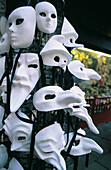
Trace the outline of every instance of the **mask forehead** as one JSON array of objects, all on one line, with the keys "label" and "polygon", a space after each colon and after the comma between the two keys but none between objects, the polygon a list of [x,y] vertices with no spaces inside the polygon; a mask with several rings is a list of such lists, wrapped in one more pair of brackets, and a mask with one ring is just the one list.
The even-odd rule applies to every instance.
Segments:
[{"label": "mask forehead", "polygon": [[36,12],[36,14],[37,26],[39,30],[45,33],[51,34],[52,33],[56,30],[57,24],[57,13],[56,9],[51,3],[47,2],[41,2],[37,4],[35,8]]}]

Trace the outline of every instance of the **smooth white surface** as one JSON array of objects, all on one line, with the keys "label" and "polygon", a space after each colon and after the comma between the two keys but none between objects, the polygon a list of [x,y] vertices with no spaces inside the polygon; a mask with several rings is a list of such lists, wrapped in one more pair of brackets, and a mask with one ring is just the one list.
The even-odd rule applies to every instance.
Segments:
[{"label": "smooth white surface", "polygon": [[64,132],[61,127],[59,123],[54,123],[56,124],[53,124],[49,126],[48,126],[37,133],[35,137],[35,148],[36,156],[45,161],[49,163],[50,164],[51,164],[59,170],[66,170],[66,166],[65,161],[61,154],[60,153],[64,148],[65,145]]},{"label": "smooth white surface", "polygon": [[18,110],[25,100],[30,93],[32,91],[39,79],[41,74],[40,72],[39,59],[38,55],[34,53],[22,53],[19,58],[17,67],[15,72],[15,76],[13,81],[12,84],[11,94],[10,103],[10,108],[11,112],[14,112]]},{"label": "smooth white surface", "polygon": [[[40,89],[34,94],[33,99],[33,103],[36,109],[40,111],[47,111],[58,110],[67,108],[71,108],[75,105],[77,106],[81,105],[82,100],[80,96],[77,94],[69,90],[64,91],[61,87],[57,86],[48,86],[44,87]],[[45,99],[48,95],[50,98]]]},{"label": "smooth white surface", "polygon": [[57,13],[56,9],[51,3],[47,2],[40,2],[35,6],[36,14],[37,26],[40,31],[44,33],[48,33],[49,34],[54,33],[57,27]]},{"label": "smooth white surface", "polygon": [[16,49],[19,48],[26,48],[30,46],[32,44],[35,33],[36,21],[36,13],[33,7],[29,6],[24,6],[26,7],[21,7],[17,8],[13,11],[12,12],[9,16],[8,19],[8,32],[10,37],[11,43],[12,48]]},{"label": "smooth white surface", "polygon": [[65,16],[64,19],[62,27],[61,34],[64,35],[65,39],[64,40],[64,44],[66,47],[70,47],[77,48],[83,47],[83,44],[78,44],[74,41],[76,41],[78,37],[78,35],[75,29],[74,28],[67,19]]},{"label": "smooth white surface", "polygon": [[[54,66],[58,66],[63,68],[63,70],[66,66],[67,65],[68,65],[72,58],[72,56],[64,46],[62,43],[64,42],[64,36],[60,35],[55,35],[51,37],[46,44],[40,53],[42,57],[43,61],[43,62],[45,65]],[[56,59],[58,56],[58,61],[56,61]]]},{"label": "smooth white surface", "polygon": [[20,163],[14,158],[12,158],[9,164],[8,170],[16,170],[14,169],[19,170],[24,170]]},{"label": "smooth white surface", "polygon": [[1,144],[0,147],[0,168],[3,168],[3,165],[4,167],[7,162],[8,160],[8,156],[7,147],[6,149],[5,145]]},{"label": "smooth white surface", "polygon": [[6,33],[1,37],[0,44],[0,53],[7,52],[9,52],[10,46],[10,35],[9,37],[8,33]]},{"label": "smooth white surface", "polygon": [[[9,138],[11,142],[11,151],[30,151],[31,133],[32,135],[32,124],[21,121],[16,115],[15,113],[10,113],[10,115],[6,118],[4,122],[5,122],[4,126],[3,127],[5,131],[5,133]],[[19,111],[18,113],[20,117],[22,117],[26,119],[29,119],[25,114]]]},{"label": "smooth white surface", "polygon": [[79,61],[81,60],[75,60],[71,61],[68,65],[68,69],[71,73],[71,74],[79,79],[86,81],[87,81],[91,79],[100,80],[101,78],[101,77],[97,72],[92,69],[85,68],[84,64]]},{"label": "smooth white surface", "polygon": [[[73,144],[71,149],[70,154],[74,156],[79,156],[84,155],[90,153],[92,152],[90,151],[94,151],[100,154],[104,153],[103,152],[103,149],[93,140],[89,138],[78,135],[76,137],[76,141],[78,141],[79,139],[79,144],[77,146],[74,144]],[[66,147],[65,146],[65,151],[67,151],[68,147],[73,136],[74,135],[73,132],[70,132],[69,135],[69,141]],[[67,142],[67,134],[65,134],[65,139]]]}]

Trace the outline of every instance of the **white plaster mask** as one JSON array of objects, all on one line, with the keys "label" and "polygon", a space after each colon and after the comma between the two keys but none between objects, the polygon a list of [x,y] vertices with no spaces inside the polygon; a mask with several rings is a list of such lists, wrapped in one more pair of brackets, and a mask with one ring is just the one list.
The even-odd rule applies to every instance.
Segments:
[{"label": "white plaster mask", "polygon": [[13,11],[12,12],[9,16],[8,19],[8,30],[9,30],[8,32],[10,36],[11,44],[12,48],[16,49],[19,48],[26,48],[30,46],[32,44],[35,33],[36,21],[36,13],[33,7],[29,6],[23,6],[25,7],[21,7],[17,8]]},{"label": "white plaster mask", "polygon": [[[31,133],[32,135],[32,124],[21,121],[16,115],[15,113],[10,113],[10,115],[6,118],[4,122],[5,122],[4,126],[3,127],[5,131],[5,133],[9,138],[11,142],[11,151],[30,151]],[[21,117],[27,119],[29,119],[25,114],[19,111],[18,114]]]},{"label": "white plaster mask", "polygon": [[64,136],[64,132],[61,127],[59,123],[54,123],[56,124],[53,124],[43,129],[36,134],[35,139],[35,152],[37,157],[49,163],[50,164],[51,164],[59,170],[66,170],[66,166],[65,161],[61,154],[59,153],[64,149],[65,143]]},{"label": "white plaster mask", "polygon": [[[100,154],[104,153],[103,152],[103,149],[93,140],[84,136],[78,135],[76,135],[76,139],[74,139],[80,143],[77,145],[76,146],[74,142],[73,144],[69,154],[75,156],[79,156],[84,155],[90,153],[92,152],[90,151],[94,151]],[[66,153],[68,148],[68,147],[72,138],[73,138],[74,133],[72,132],[70,132],[69,135],[69,140],[67,146],[65,148]],[[83,131],[82,133],[83,130],[81,131],[79,128],[78,132],[79,133],[83,135],[85,135]],[[65,139],[67,142],[67,134],[65,134]],[[80,130],[80,133],[79,131]]]},{"label": "white plaster mask", "polygon": [[40,77],[40,73],[39,58],[37,54],[33,53],[22,53],[19,58],[17,67],[15,72],[15,76],[13,81],[12,84],[11,93],[10,104],[10,108],[11,112],[14,112],[18,110],[25,100],[30,93],[33,89],[38,81]]},{"label": "white plaster mask", "polygon": [[63,68],[65,72],[66,66],[67,65],[68,65],[72,59],[72,56],[68,51],[63,45],[64,44],[62,44],[64,40],[64,36],[60,35],[54,35],[56,36],[52,36],[48,41],[40,53],[41,57],[42,55],[43,63],[44,65],[53,66],[57,66]]},{"label": "white plaster mask", "polygon": [[0,87],[0,93],[3,103],[6,103],[7,99],[7,83],[6,76],[3,80],[3,81]]},{"label": "white plaster mask", "polygon": [[74,86],[69,90],[76,93],[79,95],[80,95],[80,96],[82,100],[82,106],[87,107],[91,106],[88,104],[87,103],[85,99],[85,92],[83,92],[78,86]]},{"label": "white plaster mask", "polygon": [[0,107],[0,131],[1,131],[3,127],[3,123],[2,120],[3,122],[4,113],[4,109],[1,105]]},{"label": "white plaster mask", "polygon": [[3,74],[5,71],[5,56],[1,57],[0,55],[0,79],[1,79]]},{"label": "white plaster mask", "polygon": [[85,121],[86,121],[87,124],[89,128],[93,133],[98,134],[99,134],[99,132],[95,125],[94,124],[92,119],[88,113],[87,109],[82,106],[78,107],[80,108],[74,108],[72,109],[72,113],[70,113],[71,116],[75,116]]},{"label": "white plaster mask", "polygon": [[64,40],[64,44],[67,48],[68,47],[80,48],[84,46],[83,44],[79,44],[75,43],[76,39],[77,41],[78,35],[74,28],[67,19],[65,16],[64,19],[62,27],[61,34],[64,35],[65,39]]},{"label": "white plaster mask", "polygon": [[6,149],[5,145],[1,144],[0,147],[0,170],[4,165],[5,167],[6,162],[7,164],[8,159],[8,155],[7,148]]},{"label": "white plaster mask", "polygon": [[0,53],[2,53],[7,52],[5,53],[9,52],[10,46],[10,37],[7,32],[1,37],[0,44]]},{"label": "white plaster mask", "polygon": [[7,31],[8,25],[8,21],[6,17],[5,16],[1,16],[0,21],[0,31],[3,36]]},{"label": "white plaster mask", "polygon": [[40,31],[44,33],[50,34],[55,32],[55,31],[57,27],[57,13],[56,9],[51,3],[47,2],[40,2],[35,6],[36,14],[37,26],[39,30]]},{"label": "white plaster mask", "polygon": [[82,63],[78,60],[73,60],[75,61],[71,61],[68,65],[68,69],[73,76],[76,77],[81,80],[86,81],[90,80],[92,78],[96,80],[100,80],[101,76],[95,71],[92,69],[85,68],[84,64]]},{"label": "white plaster mask", "polygon": [[20,163],[13,157],[10,162],[9,165],[8,170],[16,170],[14,169],[19,170],[24,170]]},{"label": "white plaster mask", "polygon": [[75,93],[70,91],[71,90],[68,90],[64,91],[61,87],[57,86],[47,86],[42,88],[41,88],[34,94],[33,99],[33,103],[36,109],[40,111],[45,111],[43,112],[47,111],[58,110],[67,108],[71,108],[71,107],[80,105],[82,100],[81,101],[81,97]]}]

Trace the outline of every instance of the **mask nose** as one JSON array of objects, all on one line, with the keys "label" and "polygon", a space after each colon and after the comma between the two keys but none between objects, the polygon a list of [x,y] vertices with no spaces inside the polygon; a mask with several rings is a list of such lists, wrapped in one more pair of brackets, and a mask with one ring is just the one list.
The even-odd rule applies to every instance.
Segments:
[{"label": "mask nose", "polygon": [[27,72],[25,67],[23,66],[21,66],[16,70],[15,75],[15,79],[18,80],[27,80]]},{"label": "mask nose", "polygon": [[51,21],[51,16],[49,15],[47,15],[47,20],[48,22]]},{"label": "mask nose", "polygon": [[12,24],[10,25],[9,23],[9,27],[8,30],[9,28],[9,33],[15,32],[14,31],[14,25]]}]

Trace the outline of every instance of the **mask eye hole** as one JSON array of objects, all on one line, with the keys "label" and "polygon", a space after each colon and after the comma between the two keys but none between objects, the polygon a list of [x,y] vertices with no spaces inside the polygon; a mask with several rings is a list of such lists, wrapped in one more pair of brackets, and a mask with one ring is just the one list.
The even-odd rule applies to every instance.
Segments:
[{"label": "mask eye hole", "polygon": [[55,94],[51,94],[53,95],[49,94],[45,96],[46,101],[47,100],[50,99],[54,99],[55,98]]},{"label": "mask eye hole", "polygon": [[1,38],[1,43],[2,43],[6,40],[4,38]]},{"label": "mask eye hole", "polygon": [[73,106],[73,108],[79,108],[79,106]]},{"label": "mask eye hole", "polygon": [[10,28],[12,24],[13,23],[8,23],[8,27]]},{"label": "mask eye hole", "polygon": [[73,43],[73,39],[71,37],[70,42]]},{"label": "mask eye hole", "polygon": [[55,56],[54,59],[56,62],[59,62],[60,60],[59,56]]},{"label": "mask eye hole", "polygon": [[24,136],[20,136],[19,138],[18,136],[18,141],[22,141],[26,139],[26,137]]},{"label": "mask eye hole", "polygon": [[81,71],[83,71],[83,68],[80,68]]},{"label": "mask eye hole", "polygon": [[30,64],[29,63],[28,68],[37,68],[39,66],[36,64]]},{"label": "mask eye hole", "polygon": [[42,11],[39,15],[43,17],[45,17],[47,15],[43,12]]},{"label": "mask eye hole", "polygon": [[25,20],[22,18],[16,20],[16,25],[19,25]]},{"label": "mask eye hole", "polygon": [[51,14],[51,16],[54,20],[56,17],[56,15],[55,14]]}]

